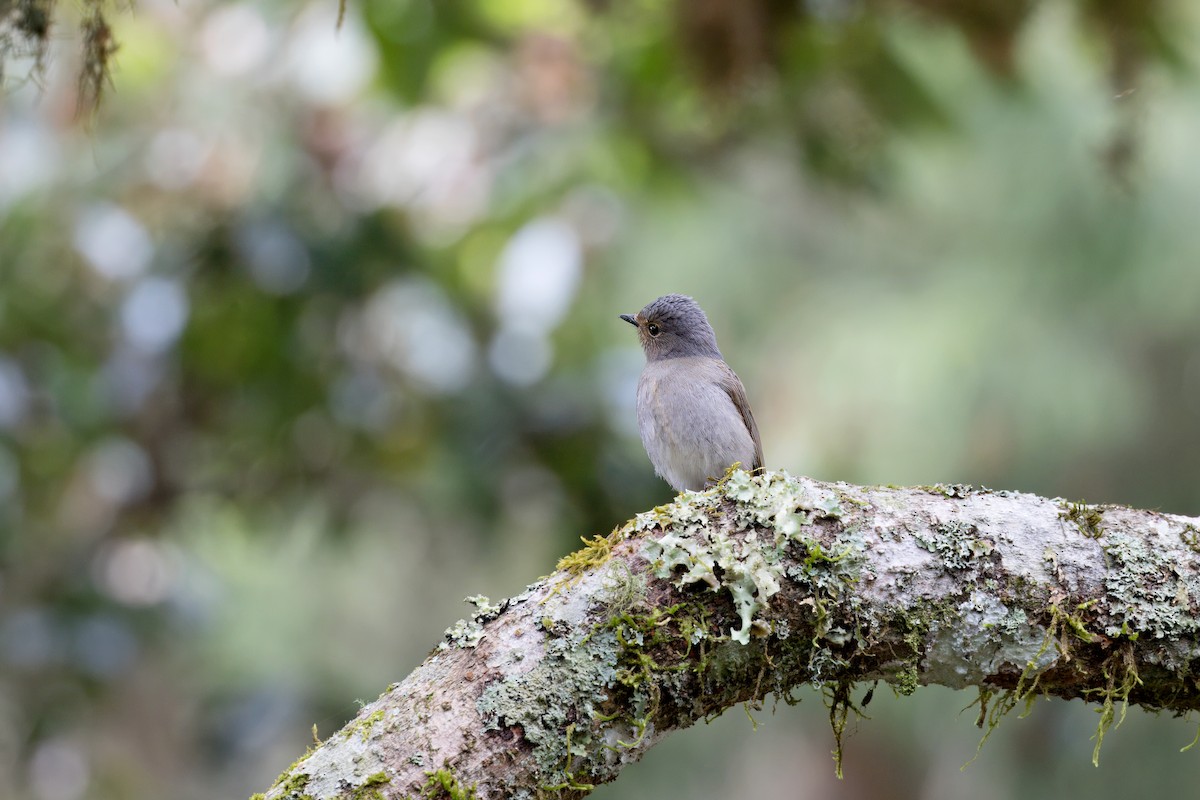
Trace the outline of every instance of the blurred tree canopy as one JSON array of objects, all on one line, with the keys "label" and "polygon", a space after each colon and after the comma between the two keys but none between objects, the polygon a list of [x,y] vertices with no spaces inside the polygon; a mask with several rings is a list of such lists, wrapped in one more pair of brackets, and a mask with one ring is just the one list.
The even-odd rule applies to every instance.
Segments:
[{"label": "blurred tree canopy", "polygon": [[339,9],[337,2],[174,2],[0,0],[0,610],[0,796],[30,799],[159,796],[186,775],[189,797],[253,791],[289,760],[314,720],[327,733],[353,712],[346,699],[376,691],[426,652],[466,594],[513,592],[572,545],[668,498],[636,442],[631,405],[641,354],[617,317],[670,290],[695,294],[713,317],[724,351],[748,385],[770,466],[861,482],[968,481],[1195,513],[1200,452],[1200,247],[1195,67],[1200,20],[1194,4],[1161,0],[806,0],[625,0],[369,0]]},{"label": "blurred tree canopy", "polygon": [[[889,132],[914,125],[947,124],[948,114],[898,54],[891,30],[897,23],[939,26],[956,31],[986,68],[1004,79],[1015,79],[1014,52],[1024,25],[1036,8],[1054,0],[806,0],[678,0],[674,4],[639,0],[579,0],[577,5],[525,1],[508,7],[499,2],[402,0],[394,3],[366,2],[360,8],[380,47],[382,77],[399,98],[412,104],[438,97],[439,70],[457,49],[474,48],[492,52],[515,52],[526,68],[542,75],[530,85],[532,110],[546,119],[565,117],[587,105],[594,91],[609,116],[650,145],[652,158],[699,160],[770,124],[791,131],[810,163],[841,178],[863,178],[871,154]],[[1148,60],[1180,65],[1185,61],[1173,39],[1177,10],[1168,0],[1077,1],[1068,5],[1105,50],[1114,94],[1132,90]],[[32,58],[34,71],[43,70],[57,17],[67,16],[53,0],[4,0],[0,5],[0,78],[8,61]],[[109,20],[114,8],[107,0],[85,0],[79,20],[78,101],[83,108],[95,108],[110,83],[113,58],[120,46]],[[549,19],[568,29],[590,28],[576,43],[527,40],[528,22]],[[347,0],[340,0],[338,26],[344,18]]]}]

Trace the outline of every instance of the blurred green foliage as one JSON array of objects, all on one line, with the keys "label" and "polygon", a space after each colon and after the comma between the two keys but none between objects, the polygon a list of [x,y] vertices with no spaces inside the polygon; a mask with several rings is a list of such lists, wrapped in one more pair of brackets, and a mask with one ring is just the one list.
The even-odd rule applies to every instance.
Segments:
[{"label": "blurred green foliage", "polygon": [[[324,736],[421,659],[471,594],[511,595],[577,542],[669,497],[637,443],[631,404],[641,355],[618,315],[670,290],[692,293],[703,303],[756,408],[769,466],[864,483],[966,482],[1200,514],[1200,244],[1196,9],[1184,2],[729,2],[376,0],[350,5],[340,31],[336,4],[141,2],[133,12],[85,2],[82,11],[33,0],[0,0],[0,51],[9,83],[0,101],[0,796],[33,799],[239,796],[260,790],[303,749],[313,722]],[[1193,769],[1188,726],[1139,716],[1107,739],[1100,772],[1090,769],[1089,711],[1042,703],[1029,720],[1004,726],[967,773],[975,729],[953,713],[968,700],[933,691],[892,703],[883,694],[847,748],[847,781],[827,783],[829,736],[815,695],[753,737],[737,718],[677,737],[608,796],[776,794],[803,778],[829,797],[1056,796],[1176,791]],[[103,83],[69,37],[47,36],[37,14],[85,27],[84,50],[117,44],[110,91],[86,125],[76,115]]]}]

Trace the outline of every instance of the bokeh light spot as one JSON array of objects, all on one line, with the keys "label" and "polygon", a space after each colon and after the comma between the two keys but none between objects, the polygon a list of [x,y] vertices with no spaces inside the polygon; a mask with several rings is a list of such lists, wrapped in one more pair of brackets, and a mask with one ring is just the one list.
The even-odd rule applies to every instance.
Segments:
[{"label": "bokeh light spot", "polygon": [[86,757],[79,744],[64,738],[52,738],[39,744],[34,752],[29,765],[29,782],[35,796],[40,800],[77,800],[84,796],[91,779],[91,771]]},{"label": "bokeh light spot", "polygon": [[270,52],[272,41],[271,33],[261,14],[254,8],[241,4],[232,4],[215,8],[205,22],[200,35],[201,52],[209,69],[220,75],[230,77],[245,76],[261,66]]},{"label": "bokeh light spot", "polygon": [[505,381],[520,386],[531,385],[543,377],[549,368],[553,357],[553,349],[547,337],[539,331],[516,325],[506,325],[500,329],[491,342],[488,353],[489,364],[495,373]]},{"label": "bokeh light spot", "polygon": [[131,606],[151,606],[165,601],[173,589],[178,573],[175,560],[163,544],[149,539],[124,539],[113,542],[96,557],[96,576],[101,589],[116,601]]},{"label": "bokeh light spot", "polygon": [[337,26],[337,4],[312,4],[297,21],[288,50],[288,73],[298,90],[314,102],[333,104],[350,100],[366,86],[375,72],[377,58],[374,48],[353,11],[348,11],[342,25]]},{"label": "bokeh light spot", "polygon": [[74,230],[73,245],[96,272],[112,280],[133,278],[143,273],[148,266],[153,254],[153,245],[145,229],[139,221],[119,206],[105,203],[88,207],[79,215]]},{"label": "bokeh light spot", "polygon": [[496,305],[497,313],[504,323],[526,326],[530,329],[546,331],[557,325],[567,314],[579,283],[582,269],[582,252],[578,236],[570,225],[554,218],[541,218],[526,224],[509,240],[500,257]]},{"label": "bokeh light spot", "polygon": [[124,336],[132,345],[148,353],[158,353],[170,347],[182,332],[188,317],[188,301],[180,281],[159,277],[149,277],[138,282],[127,296],[120,309],[121,328]]},{"label": "bokeh light spot", "polygon": [[442,293],[434,284],[418,280],[406,280],[391,283],[378,291],[369,300],[363,315],[364,332],[369,343],[381,358],[433,391],[441,393],[456,392],[465,387],[472,375],[475,362],[475,343],[464,322]]},{"label": "bokeh light spot", "polygon": [[90,484],[97,495],[115,505],[124,505],[142,498],[150,489],[153,483],[153,471],[149,458],[138,445],[126,439],[115,437],[103,441],[94,447],[87,457],[86,469]]},{"label": "bokeh light spot", "polygon": [[57,140],[38,122],[18,119],[6,119],[6,124],[0,127],[0,210],[50,180],[61,162]]},{"label": "bokeh light spot", "polygon": [[186,189],[196,181],[212,148],[196,133],[188,128],[165,128],[154,135],[147,152],[145,165],[149,178],[163,190],[174,191]]}]

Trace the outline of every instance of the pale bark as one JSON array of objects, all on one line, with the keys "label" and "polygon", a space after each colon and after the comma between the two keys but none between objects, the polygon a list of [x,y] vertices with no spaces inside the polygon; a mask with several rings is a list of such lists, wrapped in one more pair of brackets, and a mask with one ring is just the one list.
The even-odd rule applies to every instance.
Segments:
[{"label": "pale bark", "polygon": [[1196,674],[1200,666],[1200,520],[1115,506],[1087,506],[1028,495],[957,486],[890,488],[829,484],[775,472],[755,479],[737,471],[721,486],[645,513],[553,575],[497,607],[478,599],[478,619],[466,621],[421,665],[283,775],[267,797],[463,797],[508,798],[586,795],[593,784],[609,781],[662,737],[734,705],[815,682],[827,688],[834,702],[834,722],[848,710],[850,684],[882,679],[904,694],[924,684],[979,688],[985,723],[1029,693],[1106,703],[1105,719],[1123,702],[1183,713],[1200,705]]}]

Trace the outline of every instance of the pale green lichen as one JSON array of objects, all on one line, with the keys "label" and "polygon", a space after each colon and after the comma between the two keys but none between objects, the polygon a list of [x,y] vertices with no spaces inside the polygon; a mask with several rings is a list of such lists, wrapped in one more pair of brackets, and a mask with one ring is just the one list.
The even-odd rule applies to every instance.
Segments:
[{"label": "pale green lichen", "polygon": [[[748,645],[751,634],[770,634],[770,624],[756,615],[768,606],[770,598],[780,591],[782,578],[803,576],[787,575],[785,549],[797,543],[810,553],[824,554],[820,544],[806,535],[807,526],[819,519],[839,519],[845,514],[836,492],[799,482],[783,471],[754,477],[742,469],[731,470],[724,482],[703,495],[686,495],[684,501],[656,509],[635,521],[638,530],[660,525],[665,533],[645,543],[641,554],[651,563],[655,577],[670,579],[678,589],[701,582],[714,591],[728,590],[741,625],[730,630],[730,639]],[[733,523],[735,531],[751,530],[739,536],[710,524],[708,510],[723,496],[735,502]],[[760,542],[758,528],[771,532],[771,542]],[[844,552],[821,560],[836,561]]]},{"label": "pale green lichen", "polygon": [[[550,606],[542,622],[546,653],[534,668],[489,685],[475,704],[489,731],[517,727],[533,749],[531,756],[542,790],[575,789],[614,776],[627,752],[640,746],[651,731],[663,699],[686,700],[686,684],[700,673],[714,690],[726,676],[741,678],[760,656],[748,648],[701,649],[698,660],[687,661],[692,648],[716,636],[703,606],[678,605],[642,613],[637,608],[646,586],[623,562],[616,561],[601,577],[608,620],[585,630],[560,623]],[[639,515],[626,530],[630,533],[660,527],[663,532],[645,542],[641,554],[651,562],[651,572],[680,586],[701,584],[730,595],[740,623],[729,631],[729,638],[745,645],[752,634],[776,633],[762,613],[785,580],[803,580],[815,595],[818,616],[825,617],[823,602],[841,594],[857,577],[854,566],[866,545],[861,536],[849,531],[835,531],[831,552],[814,539],[809,527],[817,519],[839,520],[845,512],[838,494],[781,473],[755,477],[735,469],[724,483],[707,491],[682,495],[678,501]],[[850,632],[817,623],[818,636],[827,635],[831,644],[847,642]],[[714,524],[714,510],[733,501],[728,525]],[[831,647],[825,647],[830,663],[814,661],[820,675],[835,668]],[[789,626],[779,626],[781,638],[792,634]],[[671,661],[658,663],[664,647]],[[621,710],[606,716],[615,701]]]},{"label": "pale green lichen", "polygon": [[504,604],[493,604],[487,596],[481,595],[475,595],[464,598],[464,602],[476,605],[476,610],[469,619],[460,619],[452,626],[446,629],[444,635],[446,640],[438,644],[438,650],[448,650],[453,647],[472,648],[478,645],[484,635],[483,624],[499,615],[503,610]]},{"label": "pale green lichen", "polygon": [[452,626],[446,629],[444,633],[446,641],[440,642],[437,649],[448,650],[453,647],[470,648],[477,646],[483,637],[483,628],[481,624],[473,620],[460,619]]},{"label": "pale green lichen", "polygon": [[914,538],[920,547],[939,556],[948,571],[957,571],[975,568],[978,564],[980,559],[990,554],[995,549],[992,543],[979,537],[977,528],[972,524],[956,521],[933,526],[929,531],[916,534]]},{"label": "pale green lichen", "polygon": [[476,606],[477,610],[472,614],[472,618],[480,622],[485,622],[496,617],[500,614],[504,607],[503,603],[499,604],[493,604],[487,596],[481,595],[473,595],[465,598],[464,601]]},{"label": "pale green lichen", "polygon": [[608,630],[590,632],[572,631],[561,637],[549,636],[545,656],[533,669],[493,683],[481,694],[476,706],[485,723],[485,730],[497,730],[520,725],[526,742],[533,746],[532,758],[544,783],[551,785],[570,781],[566,768],[569,754],[572,758],[586,756],[594,742],[586,735],[578,734],[568,747],[564,732],[569,725],[578,720],[591,720],[598,712],[598,706],[617,679],[617,657],[620,650],[615,632]]},{"label": "pale green lichen", "polygon": [[1112,620],[1103,631],[1109,636],[1128,636],[1140,633],[1159,638],[1177,639],[1183,635],[1194,634],[1200,626],[1192,611],[1200,602],[1200,582],[1193,573],[1180,571],[1174,562],[1175,554],[1160,551],[1149,546],[1145,539],[1119,532],[1105,535],[1104,549],[1109,565],[1104,585],[1110,598]]}]

